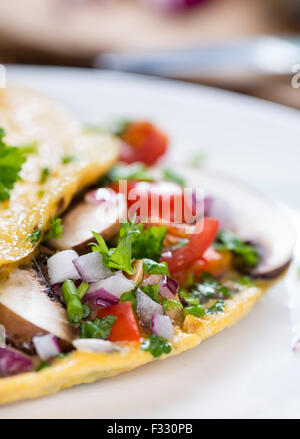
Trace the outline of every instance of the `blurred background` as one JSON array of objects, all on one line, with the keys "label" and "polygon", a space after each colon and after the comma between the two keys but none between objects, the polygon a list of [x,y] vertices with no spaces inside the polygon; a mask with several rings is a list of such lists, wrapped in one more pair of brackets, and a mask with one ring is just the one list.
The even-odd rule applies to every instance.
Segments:
[{"label": "blurred background", "polygon": [[0,63],[58,65],[110,69],[151,74],[216,86],[260,97],[300,109],[300,90],[291,87],[292,66],[300,63],[300,0],[15,0],[5,1],[0,2]]}]

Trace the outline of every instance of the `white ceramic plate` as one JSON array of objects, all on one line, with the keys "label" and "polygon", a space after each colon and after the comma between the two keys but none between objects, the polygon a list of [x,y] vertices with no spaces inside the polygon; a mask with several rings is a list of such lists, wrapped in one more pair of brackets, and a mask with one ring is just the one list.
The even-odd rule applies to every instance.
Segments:
[{"label": "white ceramic plate", "polygon": [[[300,356],[291,351],[290,317],[287,298],[300,289],[300,284],[295,273],[295,262],[285,283],[280,283],[261,300],[250,314],[235,326],[209,339],[198,347],[179,356],[147,365],[119,376],[88,385],[82,385],[39,400],[23,402],[0,408],[0,417],[47,418],[65,417],[76,418],[163,418],[300,417]],[[135,76],[81,70],[15,67],[8,69],[8,80],[40,89],[65,103],[84,121],[97,122],[116,116],[151,118],[170,134],[172,141],[172,157],[183,162],[190,160],[194,151],[206,151],[207,164],[211,167],[232,173],[268,194],[296,208],[300,208],[299,190],[300,186],[300,135],[299,112],[262,101],[208,88]],[[294,221],[300,230],[300,218],[294,213]]]}]

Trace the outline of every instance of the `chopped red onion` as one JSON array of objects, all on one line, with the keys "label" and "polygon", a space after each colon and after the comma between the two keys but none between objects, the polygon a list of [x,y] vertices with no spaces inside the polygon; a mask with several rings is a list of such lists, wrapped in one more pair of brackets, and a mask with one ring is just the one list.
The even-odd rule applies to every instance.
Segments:
[{"label": "chopped red onion", "polygon": [[82,300],[83,302],[88,304],[92,309],[96,309],[100,307],[105,307],[114,305],[118,303],[120,299],[116,296],[111,294],[103,288],[101,288],[97,290],[90,293],[86,293]]},{"label": "chopped red onion", "polygon": [[137,300],[137,314],[139,319],[142,324],[149,328],[152,321],[152,317],[155,312],[162,315],[163,314],[163,310],[162,306],[158,303],[154,301],[147,295],[142,291],[138,288],[136,296]]},{"label": "chopped red onion", "polygon": [[164,297],[167,298],[174,298],[178,292],[179,286],[178,282],[172,278],[168,276],[164,275],[160,281],[159,284],[159,294]]},{"label": "chopped red onion", "polygon": [[33,368],[33,363],[31,359],[19,353],[10,350],[5,348],[0,348],[0,377],[4,377],[24,372],[29,370]]},{"label": "chopped red onion", "polygon": [[173,337],[174,329],[170,318],[167,316],[159,314],[155,311],[152,318],[152,333],[159,337],[161,337],[167,340],[171,340]]},{"label": "chopped red onion", "polygon": [[76,339],[73,341],[73,345],[76,349],[80,351],[95,352],[104,352],[102,353],[117,351],[123,351],[124,349],[119,346],[115,343],[113,343],[107,340],[95,339],[86,339],[80,338],[82,339]]},{"label": "chopped red onion", "polygon": [[98,281],[106,278],[113,274],[110,269],[104,266],[101,254],[98,252],[92,252],[87,254],[83,255],[78,258],[73,260],[73,263],[82,280],[89,283]]},{"label": "chopped red onion", "polygon": [[98,189],[88,192],[85,196],[85,201],[90,204],[97,205],[101,204],[104,202],[109,201],[114,198],[116,194],[112,189],[108,188],[98,188]]},{"label": "chopped red onion", "polygon": [[4,325],[0,324],[0,348],[5,348],[6,344],[6,331]]},{"label": "chopped red onion", "polygon": [[40,359],[44,360],[48,360],[50,358],[57,356],[61,351],[57,338],[52,334],[45,334],[47,335],[37,336],[33,337],[33,343]]},{"label": "chopped red onion", "polygon": [[136,285],[134,282],[126,278],[122,273],[123,272],[118,271],[111,276],[98,282],[91,284],[89,288],[87,293],[91,293],[102,288],[111,294],[119,298],[125,292],[132,290]]},{"label": "chopped red onion", "polygon": [[77,252],[70,250],[66,250],[57,253],[50,257],[47,261],[47,267],[51,285],[63,282],[67,280],[76,280],[80,278],[80,277],[73,263],[73,260],[78,258]]}]

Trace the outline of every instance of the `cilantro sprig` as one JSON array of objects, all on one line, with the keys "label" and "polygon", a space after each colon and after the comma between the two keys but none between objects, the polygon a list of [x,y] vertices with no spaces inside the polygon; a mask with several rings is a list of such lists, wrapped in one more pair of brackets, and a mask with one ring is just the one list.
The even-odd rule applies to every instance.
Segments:
[{"label": "cilantro sprig", "polygon": [[83,338],[107,339],[110,335],[111,329],[117,318],[115,315],[110,314],[105,317],[101,318],[97,318],[92,321],[85,321],[80,324],[80,337]]},{"label": "cilantro sprig", "polygon": [[234,257],[234,265],[242,271],[255,267],[259,264],[260,260],[260,256],[258,250],[254,246],[249,244],[242,241],[232,233],[228,231],[219,231],[214,245],[216,249],[221,251],[228,250],[232,252]]},{"label": "cilantro sprig", "polygon": [[23,150],[16,147],[9,146],[4,142],[5,132],[1,127],[0,129],[0,201],[4,201],[10,198],[10,192],[13,188],[16,182],[20,180],[20,172],[23,164],[26,160],[26,155]]},{"label": "cilantro sprig", "polygon": [[64,228],[63,228],[62,224],[62,220],[60,218],[56,217],[52,218],[51,216],[50,221],[50,228],[47,233],[44,239],[46,241],[55,238],[61,238],[63,233]]},{"label": "cilantro sprig", "polygon": [[171,345],[163,338],[152,334],[143,342],[142,346],[142,350],[147,351],[148,351],[156,358],[160,357],[163,353],[168,354],[171,352]]}]

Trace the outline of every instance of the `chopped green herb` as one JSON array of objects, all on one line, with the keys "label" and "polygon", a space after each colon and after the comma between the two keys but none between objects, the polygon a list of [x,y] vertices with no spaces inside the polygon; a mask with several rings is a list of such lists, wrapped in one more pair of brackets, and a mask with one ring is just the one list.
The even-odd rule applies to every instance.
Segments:
[{"label": "chopped green herb", "polygon": [[28,144],[23,145],[19,145],[18,148],[20,152],[25,155],[33,154],[37,153],[37,142],[33,142]]},{"label": "chopped green herb", "polygon": [[89,287],[89,284],[86,282],[82,282],[77,289],[77,292],[80,299],[82,299],[86,293]]},{"label": "chopped green herb", "polygon": [[76,157],[73,155],[66,155],[62,157],[62,164],[68,164],[74,161],[75,159],[76,161]]},{"label": "chopped green herb", "polygon": [[163,242],[166,235],[166,226],[153,226],[147,228],[140,234],[135,234],[133,238],[132,249],[132,254],[135,259],[139,259],[148,258],[157,261],[160,259],[162,251]]},{"label": "chopped green herb", "polygon": [[49,363],[45,361],[41,361],[39,365],[37,366],[36,371],[37,372],[49,367],[50,367],[50,363]]},{"label": "chopped green herb", "polygon": [[216,280],[210,273],[204,272],[201,277],[199,282],[191,287],[189,291],[185,290],[181,290],[179,294],[185,302],[189,305],[195,305],[201,303],[203,303],[212,298],[219,299],[227,299],[231,297],[233,293],[227,286],[223,285]]},{"label": "chopped green herb", "polygon": [[153,300],[159,303],[159,299],[158,294],[159,288],[158,284],[153,284],[155,285],[148,285],[141,287],[141,290]]},{"label": "chopped green herb", "polygon": [[181,176],[176,173],[176,172],[169,168],[168,168],[163,171],[163,178],[166,180],[174,182],[180,185],[181,186],[185,186],[185,179]]},{"label": "chopped green herb", "polygon": [[72,280],[68,280],[63,283],[62,292],[67,309],[68,318],[71,323],[75,324],[80,322],[84,316],[84,311],[83,306],[80,300],[76,286]]},{"label": "chopped green herb", "polygon": [[185,289],[181,289],[179,292],[179,295],[182,300],[188,304],[186,305],[197,305],[201,302],[200,301],[199,297],[197,297],[190,293],[186,290]]},{"label": "chopped green herb", "polygon": [[165,312],[167,312],[171,310],[172,309],[177,309],[181,311],[183,310],[183,307],[181,303],[173,299],[162,298],[161,301],[161,303]]},{"label": "chopped green herb", "polygon": [[58,359],[64,359],[69,355],[66,353],[62,353],[58,354],[55,358]]},{"label": "chopped green herb", "polygon": [[91,321],[82,322],[80,325],[80,337],[83,338],[107,339],[110,335],[111,329],[117,318],[115,315],[109,315],[102,318],[96,318],[93,322]]},{"label": "chopped green herb", "polygon": [[38,196],[38,197],[42,198],[45,194],[45,190],[39,190],[37,194]]},{"label": "chopped green herb", "polygon": [[153,181],[153,178],[149,174],[146,166],[140,163],[132,163],[134,164],[126,165],[120,164],[116,165],[109,171],[107,175],[110,181],[114,182],[118,182],[120,180],[124,180],[147,181]]},{"label": "chopped green herb", "polygon": [[13,188],[16,182],[21,179],[19,175],[23,164],[26,160],[26,157],[20,149],[13,147],[9,146],[4,142],[5,132],[1,127],[0,129],[0,201],[4,201],[10,198],[10,192]]},{"label": "chopped green herb", "polygon": [[50,218],[50,228],[46,235],[44,239],[46,241],[55,238],[61,238],[63,234],[63,230],[62,221],[60,218],[56,217],[54,218]]},{"label": "chopped green herb", "polygon": [[133,311],[136,312],[137,304],[136,293],[137,287],[136,287],[131,290],[122,294],[120,298],[120,301],[123,302],[131,302]]},{"label": "chopped green herb", "polygon": [[199,304],[197,305],[192,305],[185,307],[183,311],[185,316],[189,314],[199,318],[200,317],[204,315],[206,311],[204,306],[203,306]]},{"label": "chopped green herb", "polygon": [[169,274],[168,266],[167,266],[166,262],[163,262],[159,263],[147,258],[143,260],[143,271],[148,274]]},{"label": "chopped green herb", "polygon": [[243,242],[232,233],[227,231],[219,231],[214,245],[216,249],[221,251],[228,250],[233,252],[234,258],[234,263],[236,267],[242,271],[250,267],[256,267],[260,260],[260,256],[257,250],[253,245],[247,244]]},{"label": "chopped green herb", "polygon": [[113,122],[110,127],[110,129],[111,133],[117,136],[121,136],[124,132],[130,123],[131,122],[127,119],[122,118]]},{"label": "chopped green herb", "polygon": [[42,231],[38,230],[37,230],[33,232],[27,237],[28,242],[29,240],[33,246],[37,244],[41,238],[42,236]]},{"label": "chopped green herb", "polygon": [[109,250],[103,238],[99,233],[93,232],[93,234],[98,244],[91,243],[93,251],[98,251],[102,256],[103,264],[109,268],[113,268],[127,272],[129,275],[134,273],[132,266],[132,235],[130,234],[120,240],[117,246],[117,248],[113,248]]},{"label": "chopped green herb", "polygon": [[242,277],[238,279],[237,278],[237,282],[241,285],[248,286],[250,287],[255,286],[255,282],[254,284],[253,280],[248,277]]},{"label": "chopped green herb", "polygon": [[47,167],[46,167],[42,169],[41,172],[40,180],[40,184],[44,184],[47,180],[50,175],[50,169]]},{"label": "chopped green herb", "polygon": [[153,334],[152,334],[143,342],[142,346],[142,350],[147,351],[148,351],[156,358],[160,357],[163,353],[168,354],[171,352],[171,345],[164,339]]},{"label": "chopped green herb", "polygon": [[225,306],[225,302],[222,300],[217,300],[215,304],[212,306],[206,309],[206,313],[212,315],[214,314],[223,312]]}]

